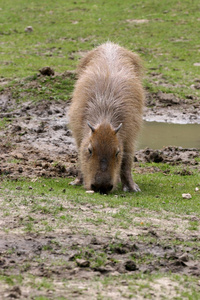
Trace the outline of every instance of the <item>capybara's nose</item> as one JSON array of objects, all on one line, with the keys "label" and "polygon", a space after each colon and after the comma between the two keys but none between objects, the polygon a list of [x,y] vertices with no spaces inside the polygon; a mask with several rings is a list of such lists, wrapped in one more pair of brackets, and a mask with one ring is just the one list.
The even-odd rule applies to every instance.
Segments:
[{"label": "capybara's nose", "polygon": [[101,194],[106,194],[110,192],[113,188],[113,185],[111,184],[101,185],[95,184],[91,184],[91,189],[96,192],[99,192]]}]

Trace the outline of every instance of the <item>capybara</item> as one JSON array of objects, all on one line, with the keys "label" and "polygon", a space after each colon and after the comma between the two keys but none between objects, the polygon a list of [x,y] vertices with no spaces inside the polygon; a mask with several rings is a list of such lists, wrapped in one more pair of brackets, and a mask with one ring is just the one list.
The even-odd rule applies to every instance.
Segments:
[{"label": "capybara", "polygon": [[140,191],[138,185],[134,183],[131,174],[135,143],[142,121],[142,114],[144,102],[144,91],[141,82],[141,78],[142,68],[140,59],[137,55],[111,42],[103,44],[91,51],[81,60],[77,71],[78,75],[69,112],[71,129],[77,145],[79,158],[80,169],[78,178],[71,184],[79,184],[83,183],[86,189],[102,193],[107,193],[115,189],[118,182],[121,178],[122,186],[124,191]]}]

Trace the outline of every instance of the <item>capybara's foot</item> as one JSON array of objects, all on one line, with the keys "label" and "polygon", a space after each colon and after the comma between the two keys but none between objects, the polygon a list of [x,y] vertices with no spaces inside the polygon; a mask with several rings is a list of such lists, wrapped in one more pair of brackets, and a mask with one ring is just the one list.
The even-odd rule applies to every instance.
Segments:
[{"label": "capybara's foot", "polygon": [[82,185],[82,179],[78,178],[75,179],[75,180],[69,183],[69,185],[72,185],[75,186],[73,185],[78,186]]},{"label": "capybara's foot", "polygon": [[141,191],[138,185],[134,182],[133,183],[128,186],[129,185],[123,185],[123,191],[128,192],[140,192]]}]

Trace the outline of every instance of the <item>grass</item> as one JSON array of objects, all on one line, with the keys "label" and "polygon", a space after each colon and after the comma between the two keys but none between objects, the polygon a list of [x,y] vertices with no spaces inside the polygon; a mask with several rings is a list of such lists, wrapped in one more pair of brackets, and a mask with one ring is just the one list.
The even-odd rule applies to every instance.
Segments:
[{"label": "grass", "polygon": [[[199,13],[200,4],[198,0],[194,0],[191,4],[186,0],[179,2],[173,0],[167,1],[149,0],[141,1],[137,0],[115,1],[110,0],[105,2],[101,0],[95,1],[68,1],[60,0],[56,2],[50,0],[43,2],[37,0],[27,3],[21,0],[17,1],[10,0],[1,3],[1,13],[0,34],[1,38],[0,51],[1,55],[0,72],[4,77],[12,79],[17,78],[34,77],[40,68],[48,65],[54,68],[56,72],[62,73],[67,70],[74,70],[82,53],[108,40],[118,43],[140,54],[144,60],[148,75],[155,72],[163,76],[156,84],[157,78],[145,81],[145,85],[152,91],[159,91],[172,92],[183,98],[190,94],[199,95],[199,91],[191,89],[190,86],[195,83],[195,79],[199,78],[199,67],[193,64],[198,63],[200,38]],[[25,32],[25,27],[32,25],[33,32]],[[147,20],[141,23],[134,20]]]},{"label": "grass", "polygon": [[6,126],[8,126],[11,121],[11,119],[4,117],[0,119],[0,130],[2,130],[6,128]]},{"label": "grass", "polygon": [[[53,77],[41,77],[36,75],[27,77],[23,79],[12,80],[6,87],[2,88],[2,90],[7,89],[11,92],[12,96],[16,101],[17,104],[23,102],[29,101],[35,103],[39,101],[45,100],[58,101],[58,100],[67,101],[71,98],[71,95],[73,88],[75,76],[72,72],[66,72],[61,75],[57,75]],[[5,127],[6,123],[10,121],[8,118],[4,118],[0,124],[0,128]]]},{"label": "grass", "polygon": [[[180,176],[177,172],[177,167],[170,167],[170,172],[166,175],[165,173],[159,172],[151,174],[134,174],[134,179],[139,185],[142,191],[141,193],[122,193],[121,188],[117,190],[109,195],[100,195],[98,194],[86,195],[85,190],[81,187],[70,186],[69,183],[72,179],[44,179],[40,178],[37,182],[31,182],[27,180],[14,181],[4,180],[1,185],[6,189],[10,190],[18,197],[22,194],[25,196],[20,200],[21,204],[28,204],[32,212],[38,211],[42,214],[50,214],[54,216],[61,214],[60,219],[69,222],[69,217],[65,216],[66,209],[63,205],[63,203],[55,202],[54,198],[70,199],[73,203],[82,204],[90,203],[96,205],[108,205],[111,207],[118,207],[121,205],[125,205],[112,217],[119,219],[126,219],[128,216],[130,208],[135,207],[158,211],[165,211],[180,214],[189,215],[193,214],[200,216],[199,192],[195,192],[195,188],[200,184],[200,176],[198,171],[193,171],[193,175]],[[183,193],[190,193],[192,197],[190,200],[181,198]],[[90,220],[93,222],[102,223],[101,217],[96,220]],[[163,164],[157,164],[162,169],[167,167]],[[190,224],[193,228],[196,224],[195,222]],[[10,205],[14,205],[11,200]],[[66,193],[62,192],[66,189]],[[89,217],[86,221],[90,221]],[[34,201],[30,199],[33,197]]]}]

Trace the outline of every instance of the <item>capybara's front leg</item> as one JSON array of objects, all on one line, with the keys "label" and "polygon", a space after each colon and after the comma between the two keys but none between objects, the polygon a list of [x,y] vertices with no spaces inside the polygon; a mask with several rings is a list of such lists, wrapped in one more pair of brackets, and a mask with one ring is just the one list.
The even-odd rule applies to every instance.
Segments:
[{"label": "capybara's front leg", "polygon": [[132,192],[132,191],[136,192],[141,191],[138,185],[133,181],[131,173],[132,163],[132,158],[126,158],[128,157],[124,158],[123,159],[121,167],[121,179],[123,190],[123,191],[127,191]]},{"label": "capybara's front leg", "polygon": [[68,184],[72,185],[77,185],[78,186],[83,184],[83,177],[81,172],[79,169],[78,173],[78,177],[73,181]]}]

